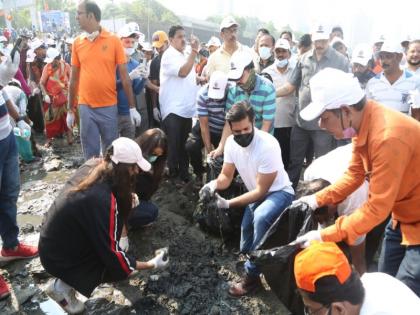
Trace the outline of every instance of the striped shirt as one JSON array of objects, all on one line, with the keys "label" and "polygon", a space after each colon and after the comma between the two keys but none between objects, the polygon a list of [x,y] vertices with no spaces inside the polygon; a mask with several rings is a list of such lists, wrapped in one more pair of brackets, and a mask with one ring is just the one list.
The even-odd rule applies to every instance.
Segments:
[{"label": "striped shirt", "polygon": [[208,84],[205,84],[199,91],[197,95],[197,112],[199,117],[208,117],[208,121],[210,132],[216,134],[221,134],[225,123],[225,113],[226,99],[218,100],[210,99],[208,96]]},{"label": "striped shirt", "polygon": [[234,86],[229,88],[227,97],[226,106],[226,110],[229,110],[236,102],[247,100],[251,105],[254,110],[255,114],[255,126],[260,129],[262,128],[263,120],[272,122],[270,130],[270,133],[273,133],[274,127],[274,120],[276,105],[276,98],[274,85],[268,80],[263,77],[256,75],[256,81],[254,90],[249,95],[243,90],[238,86]]},{"label": "striped shirt", "polygon": [[0,140],[2,140],[6,138],[10,133],[12,128],[10,121],[6,103],[9,99],[7,93],[3,90],[1,90],[0,93]]},{"label": "striped shirt", "polygon": [[368,81],[366,88],[366,92],[367,98],[374,100],[388,107],[404,113],[408,113],[412,104],[412,99],[410,95],[416,90],[420,89],[420,77],[412,75],[411,73],[404,69],[403,73],[399,79],[391,85],[385,76],[383,72],[380,73]]}]

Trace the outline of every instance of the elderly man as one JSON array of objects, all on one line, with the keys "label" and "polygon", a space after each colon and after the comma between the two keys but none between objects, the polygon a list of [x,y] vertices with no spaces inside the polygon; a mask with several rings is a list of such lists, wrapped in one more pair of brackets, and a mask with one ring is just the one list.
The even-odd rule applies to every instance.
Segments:
[{"label": "elderly man", "polygon": [[369,81],[366,86],[366,92],[367,98],[372,99],[402,113],[408,114],[413,104],[413,99],[409,95],[420,88],[420,78],[415,76],[409,72],[400,68],[400,63],[403,55],[401,47],[399,43],[385,42],[382,46],[379,55],[380,64],[383,70]]},{"label": "elderly man", "polygon": [[[290,137],[292,128],[295,124],[294,114],[296,105],[296,96],[293,94],[290,95],[276,98],[276,106],[274,124],[274,136],[278,141],[280,145],[282,154],[282,159],[286,170],[289,164],[290,148]],[[262,73],[268,73],[273,80],[273,84],[277,88],[286,83],[289,76],[292,72],[294,68],[293,64],[290,63],[291,53],[291,49],[289,43],[286,39],[281,38],[276,41],[274,50],[275,54],[275,60],[274,64],[266,68]]]},{"label": "elderly man", "polygon": [[320,127],[333,134],[336,139],[353,139],[353,150],[351,162],[343,177],[330,186],[313,195],[302,197],[299,201],[306,202],[312,209],[331,204],[336,204],[351,194],[368,176],[369,182],[369,192],[367,202],[347,216],[342,216],[337,219],[335,224],[320,231],[312,231],[297,239],[297,242],[307,244],[312,240],[317,240],[337,242],[344,241],[351,245],[363,234],[365,234],[392,215],[386,229],[379,264],[379,271],[387,273],[398,278],[420,296],[420,266],[417,261],[420,254],[420,147],[418,143],[420,136],[420,123],[373,100],[366,100],[365,94],[355,78],[336,69],[325,69],[311,79],[310,84],[312,92],[312,103],[299,113],[304,120],[319,120]]},{"label": "elderly man", "polygon": [[[269,133],[273,133],[274,126],[273,125],[275,110],[275,89],[272,83],[267,79],[255,73],[252,54],[249,50],[246,51],[239,51],[234,53],[231,60],[231,69],[228,75],[229,80],[236,82],[236,86],[229,87],[226,104],[226,110],[229,110],[237,102],[246,100],[250,103],[255,113],[255,127]],[[215,157],[223,154],[224,147],[226,139],[231,133],[229,126],[226,122],[219,145],[216,150],[210,152],[210,156]]]},{"label": "elderly man", "polygon": [[189,158],[185,146],[192,124],[192,118],[195,113],[195,108],[197,89],[195,72],[193,67],[196,55],[197,57],[200,42],[196,37],[192,35],[190,41],[192,52],[187,56],[184,52],[186,45],[185,32],[182,26],[179,25],[170,27],[169,34],[170,45],[163,55],[161,60],[160,77],[160,87],[159,98],[161,106],[162,121],[164,130],[168,138],[168,160],[169,174],[172,179],[179,179],[184,182],[188,182],[190,178],[188,170],[189,164]]},{"label": "elderly man", "polygon": [[[254,111],[247,101],[240,101],[232,106],[227,113],[226,119],[232,134],[226,142],[223,167],[218,178],[206,184],[199,193],[206,190],[211,193],[228,188],[233,180],[236,169],[243,180],[248,192],[229,200],[223,198],[216,194],[218,207],[224,209],[246,206],[241,225],[241,238],[240,249],[242,253],[248,253],[255,249],[271,225],[284,209],[292,203],[294,192],[282,162],[279,158],[280,154],[280,147],[275,138],[269,134],[255,128]],[[232,296],[239,297],[250,293],[261,286],[258,267],[248,259],[245,263],[245,275],[241,281],[230,286],[229,292]]]},{"label": "elderly man", "polygon": [[256,73],[260,74],[263,70],[273,64],[275,59],[273,54],[274,50],[275,41],[274,37],[270,34],[264,34],[259,38],[258,43],[258,61],[255,66],[256,72]]},{"label": "elderly man", "polygon": [[[314,43],[314,48],[302,55],[299,62],[292,73],[287,83],[276,89],[277,98],[292,94],[298,89],[299,93],[298,104],[299,110],[304,109],[311,101],[311,90],[309,86],[309,80],[319,71],[325,68],[330,67],[342,70],[347,72],[350,69],[348,59],[330,47],[328,43],[329,35],[323,26],[320,24],[312,35],[312,39]],[[312,140],[314,148],[315,158],[323,155],[335,148],[336,144],[331,135],[320,129],[316,121],[305,121],[297,117],[297,125],[292,128],[291,139],[291,143],[290,162],[288,172],[290,179],[295,187],[297,187],[302,167],[307,150]]]},{"label": "elderly man", "polygon": [[80,116],[80,134],[82,147],[85,160],[98,156],[105,151],[112,141],[118,137],[118,113],[117,106],[116,69],[118,69],[122,86],[129,105],[130,117],[135,120],[139,120],[140,116],[135,107],[135,101],[132,89],[131,81],[128,75],[124,50],[119,38],[106,30],[100,25],[101,11],[98,5],[90,0],[84,0],[78,5],[76,16],[80,28],[86,32],[74,39],[72,50],[72,67],[69,87],[67,125],[71,130],[75,123],[76,104],[78,104]]},{"label": "elderly man", "polygon": [[206,68],[206,72],[209,78],[213,72],[217,70],[222,71],[228,74],[230,67],[230,61],[232,56],[234,52],[239,51],[243,51],[244,47],[237,41],[238,35],[238,31],[239,25],[233,17],[229,16],[224,18],[220,26],[220,36],[223,41],[223,45],[211,54],[208,60]]}]

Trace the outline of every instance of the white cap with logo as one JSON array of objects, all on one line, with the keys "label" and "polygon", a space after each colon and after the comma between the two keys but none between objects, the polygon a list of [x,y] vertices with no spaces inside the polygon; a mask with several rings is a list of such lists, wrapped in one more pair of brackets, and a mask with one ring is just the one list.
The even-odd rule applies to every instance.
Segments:
[{"label": "white cap with logo", "polygon": [[329,39],[329,35],[326,30],[324,25],[320,24],[318,24],[312,33],[312,41],[321,40],[327,40]]},{"label": "white cap with logo", "polygon": [[222,21],[220,26],[220,30],[221,32],[224,28],[228,28],[234,25],[239,26],[239,25],[236,21],[232,16],[226,16]]},{"label": "white cap with logo", "polygon": [[280,48],[287,50],[291,51],[290,50],[290,44],[288,40],[281,38],[277,40],[275,44],[275,49]]},{"label": "white cap with logo", "polygon": [[361,65],[366,67],[369,61],[372,57],[372,51],[371,47],[367,44],[357,44],[353,51],[351,62],[352,64],[356,63]]},{"label": "white cap with logo", "polygon": [[227,74],[221,71],[214,71],[211,75],[209,83],[208,94],[209,98],[218,100],[223,99],[226,93],[226,88],[228,80]]},{"label": "white cap with logo", "polygon": [[124,137],[120,137],[112,142],[113,149],[113,153],[111,159],[115,164],[122,163],[132,164],[136,163],[143,171],[149,171],[151,168],[151,164],[147,160],[143,158],[141,149],[139,145],[133,140],[129,138]]},{"label": "white cap with logo", "polygon": [[228,79],[233,80],[239,80],[241,77],[243,73],[245,67],[249,65],[253,61],[253,57],[250,51],[248,50],[241,50],[243,51],[238,51],[234,52],[231,58],[230,63],[230,70],[228,74]]},{"label": "white cap with logo", "polygon": [[387,40],[385,40],[380,50],[380,52],[399,53],[403,53],[403,50],[401,45],[399,42],[395,42]]},{"label": "white cap with logo", "polygon": [[58,49],[50,47],[51,48],[48,48],[46,53],[47,55],[45,59],[46,64],[47,63],[51,63],[54,59],[60,55],[60,53]]},{"label": "white cap with logo", "polygon": [[118,35],[118,37],[122,38],[129,37],[134,34],[138,36],[144,35],[140,32],[139,26],[138,24],[134,22],[131,22],[126,24],[119,30]]},{"label": "white cap with logo", "polygon": [[300,117],[308,122],[317,118],[326,110],[338,109],[344,105],[353,105],[360,101],[365,95],[357,79],[353,74],[344,72],[344,71],[332,68],[325,68],[313,76],[309,81],[310,85],[311,95],[312,102],[300,112]]}]

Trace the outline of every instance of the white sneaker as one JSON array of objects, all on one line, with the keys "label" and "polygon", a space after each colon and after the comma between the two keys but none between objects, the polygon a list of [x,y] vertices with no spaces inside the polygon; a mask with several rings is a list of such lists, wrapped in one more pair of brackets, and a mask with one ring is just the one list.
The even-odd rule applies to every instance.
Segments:
[{"label": "white sneaker", "polygon": [[64,292],[58,291],[55,287],[55,283],[57,279],[54,279],[48,286],[45,292],[51,298],[55,301],[69,314],[77,314],[82,313],[85,309],[84,303],[76,298],[76,292],[72,287],[69,292]]}]

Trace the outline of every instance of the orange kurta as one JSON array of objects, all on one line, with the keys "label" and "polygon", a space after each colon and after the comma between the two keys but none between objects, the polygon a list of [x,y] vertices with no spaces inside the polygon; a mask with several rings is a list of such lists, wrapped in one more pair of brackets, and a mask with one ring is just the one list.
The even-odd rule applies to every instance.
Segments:
[{"label": "orange kurta", "polygon": [[360,131],[357,137],[353,139],[353,153],[351,162],[347,171],[340,180],[316,194],[317,202],[321,205],[338,203],[343,200],[361,185],[367,175],[370,182],[368,201],[351,215],[339,217],[333,225],[321,231],[322,240],[337,242],[343,240],[351,244],[360,236],[368,232],[384,220],[392,211],[393,226],[400,222],[403,245],[420,245],[420,123],[412,118],[372,101],[368,101],[364,110]]}]

